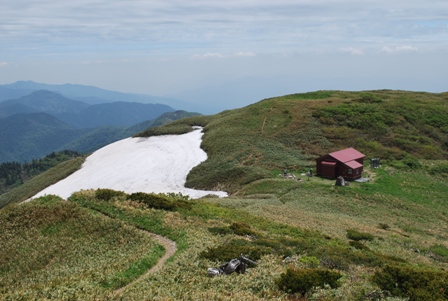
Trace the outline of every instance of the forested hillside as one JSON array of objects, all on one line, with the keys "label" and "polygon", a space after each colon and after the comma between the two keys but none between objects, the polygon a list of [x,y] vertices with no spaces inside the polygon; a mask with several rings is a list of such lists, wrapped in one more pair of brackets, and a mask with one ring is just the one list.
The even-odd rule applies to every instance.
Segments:
[{"label": "forested hillside", "polygon": [[82,154],[74,151],[67,150],[60,152],[54,152],[40,159],[36,159],[26,163],[12,162],[0,163],[0,195],[24,183],[39,174],[57,165],[62,162],[78,157],[82,156]]},{"label": "forested hillside", "polygon": [[36,112],[43,112],[48,114],[69,113],[76,113],[90,106],[88,104],[80,101],[74,100],[69,99],[59,94],[52,92],[43,90],[33,92],[29,95],[23,96],[17,99],[13,99],[2,101],[0,103],[0,111],[11,106],[20,105],[25,106],[32,109]]},{"label": "forested hillside", "polygon": [[[133,128],[143,122],[156,119],[163,114],[177,111],[167,105],[129,102],[111,102],[90,105],[85,102],[68,98],[58,93],[45,90],[22,90],[28,94],[17,98],[0,101],[0,162],[16,161],[23,162],[39,158],[52,152],[68,149],[84,152],[90,152],[112,142],[134,134],[143,128]],[[41,85],[26,82],[22,85],[35,88]],[[3,92],[12,92],[7,88],[3,87]],[[20,85],[12,85],[13,89],[22,87]],[[65,87],[73,89],[72,93],[77,87]],[[87,90],[98,91],[92,88]]]},{"label": "forested hillside", "polygon": [[79,129],[69,125],[61,121],[55,117],[45,113],[16,114],[2,119],[0,117],[0,163],[16,161],[21,163],[40,158],[47,155],[52,152],[68,149],[84,153],[90,153],[106,145],[116,141],[133,135],[151,126],[164,124],[177,119],[188,116],[195,116],[199,114],[183,111],[175,111],[173,112],[167,112],[153,119],[140,122],[128,127],[120,126],[103,126],[84,129]]},{"label": "forested hillside", "polygon": [[32,113],[30,114],[16,114],[0,120],[0,162],[9,162],[13,161],[24,162],[40,158],[54,151],[64,150],[63,146],[71,141],[75,140],[88,131],[75,129],[52,116],[44,113]]}]

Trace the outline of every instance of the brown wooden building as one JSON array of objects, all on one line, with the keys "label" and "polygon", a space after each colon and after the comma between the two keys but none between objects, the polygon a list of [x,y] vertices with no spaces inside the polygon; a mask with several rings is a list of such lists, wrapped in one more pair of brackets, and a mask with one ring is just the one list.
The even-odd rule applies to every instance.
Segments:
[{"label": "brown wooden building", "polygon": [[327,178],[334,179],[340,176],[347,180],[353,180],[361,178],[363,170],[363,163],[365,155],[353,148],[348,148],[346,149],[330,153],[316,159],[316,175]]}]

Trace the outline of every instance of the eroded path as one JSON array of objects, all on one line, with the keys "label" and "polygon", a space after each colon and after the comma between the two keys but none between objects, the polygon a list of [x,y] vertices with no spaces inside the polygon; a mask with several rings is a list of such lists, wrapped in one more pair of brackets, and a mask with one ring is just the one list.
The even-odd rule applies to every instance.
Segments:
[{"label": "eroded path", "polygon": [[141,230],[147,235],[151,237],[156,240],[156,242],[164,246],[165,250],[165,253],[156,264],[144,274],[132,282],[123,287],[116,290],[114,295],[118,296],[122,294],[125,289],[129,287],[146,278],[149,274],[154,273],[160,270],[168,259],[174,255],[177,250],[177,246],[175,242],[167,238],[147,231]]}]

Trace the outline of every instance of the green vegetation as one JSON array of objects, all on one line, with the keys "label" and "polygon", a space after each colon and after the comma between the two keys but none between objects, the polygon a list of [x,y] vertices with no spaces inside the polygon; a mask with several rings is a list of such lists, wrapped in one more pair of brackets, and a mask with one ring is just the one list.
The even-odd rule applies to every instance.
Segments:
[{"label": "green vegetation", "polygon": [[337,288],[339,285],[337,281],[343,276],[340,273],[332,271],[327,270],[315,269],[289,269],[285,273],[281,274],[280,278],[277,282],[278,287],[283,290],[289,293],[298,293],[305,294],[314,288],[319,287],[323,287],[328,284],[332,288]]},{"label": "green vegetation", "polygon": [[133,136],[135,137],[144,137],[166,135],[178,135],[187,133],[193,131],[192,126],[205,126],[208,120],[210,120],[210,116],[206,116],[194,114],[184,115],[184,117],[190,117],[188,118],[183,118],[181,122],[171,122],[165,125],[161,124],[160,125],[151,127]]},{"label": "green vegetation", "polygon": [[0,294],[3,299],[17,300],[22,298],[31,299],[79,299],[78,294],[82,293],[87,297],[97,295],[110,296],[110,289],[122,286],[142,274],[160,257],[164,250],[140,231],[121,222],[89,211],[72,202],[67,202],[53,196],[47,196],[26,204],[8,206],[0,212],[0,226],[2,233],[0,240],[2,251],[0,258]]},{"label": "green vegetation", "polygon": [[368,233],[360,232],[354,229],[348,229],[347,232],[347,238],[356,241],[362,241],[360,240],[372,241],[374,238],[374,236]]},{"label": "green vegetation", "polygon": [[[444,99],[435,97],[431,94],[421,93],[410,94],[403,92],[384,91],[368,96],[361,94],[359,99],[354,98],[350,102],[346,101],[336,105],[319,108],[312,114],[323,126],[322,130],[326,133],[330,134],[332,139],[353,139],[353,145],[370,153],[374,150],[382,158],[390,161],[404,159],[409,153],[413,158],[442,159],[447,159],[448,110]],[[371,101],[366,101],[366,97]]]},{"label": "green vegetation", "polygon": [[130,200],[140,202],[151,208],[167,210],[172,211],[176,211],[180,209],[188,209],[191,207],[191,203],[189,197],[181,194],[161,194],[149,193],[151,194],[139,192],[137,193],[132,193],[129,197]]},{"label": "green vegetation", "polygon": [[[146,136],[187,132],[192,125],[203,126],[205,131],[202,146],[210,158],[192,170],[187,179],[187,186],[203,189],[222,189],[234,193],[256,180],[272,178],[271,170],[306,170],[315,166],[314,159],[323,154],[350,146],[356,148],[369,158],[378,157],[386,164],[402,169],[423,169],[420,161],[424,159],[448,160],[448,106],[443,94],[422,93],[399,91],[382,90],[366,92],[321,91],[270,98],[241,109],[226,111],[213,116],[199,116],[178,120],[166,126],[142,132],[137,136]],[[446,163],[442,166],[426,167],[428,171],[440,175],[446,174]]]},{"label": "green vegetation", "polygon": [[[447,94],[414,93],[401,91],[348,92],[338,91],[319,91],[268,99],[241,109],[223,112],[213,116],[197,116],[177,121],[141,134],[159,135],[186,132],[192,126],[202,126],[205,132],[202,145],[210,157],[191,172],[187,179],[189,187],[226,190],[232,195],[224,199],[209,197],[198,200],[175,194],[126,193],[109,189],[102,189],[76,192],[65,202],[49,197],[21,205],[11,204],[0,211],[1,230],[5,229],[0,245],[7,247],[0,257],[0,296],[5,299],[27,299],[194,300],[441,300],[447,299],[448,240],[447,173]],[[336,187],[333,180],[302,176],[314,166],[316,156],[351,145],[370,157],[380,157],[383,164],[380,169],[363,168],[367,183],[351,182],[349,187]],[[128,287],[118,296],[113,292],[143,275],[164,252],[140,230],[156,233],[176,241],[179,250],[160,271]],[[244,274],[208,278],[207,268],[216,267],[243,253],[259,263]],[[287,179],[279,175],[284,168],[299,179]],[[39,254],[46,260],[36,260]],[[87,250],[88,242],[94,250]]]},{"label": "green vegetation", "polygon": [[62,162],[78,157],[83,156],[79,152],[67,150],[60,152],[54,152],[41,159],[35,160],[22,164],[18,162],[6,162],[0,164],[0,195],[22,184],[37,175],[57,165]]},{"label": "green vegetation", "polygon": [[2,208],[10,203],[23,201],[27,199],[32,197],[45,188],[65,178],[80,168],[85,159],[84,157],[76,157],[76,158],[63,162],[52,168],[32,178],[16,188],[1,195],[0,196],[0,208]]},{"label": "green vegetation", "polygon": [[443,300],[448,300],[448,273],[435,271],[411,268],[412,267],[386,266],[381,270],[376,272],[373,279],[383,290],[386,290],[394,296],[405,297],[412,301],[417,300],[426,300],[430,301]]}]

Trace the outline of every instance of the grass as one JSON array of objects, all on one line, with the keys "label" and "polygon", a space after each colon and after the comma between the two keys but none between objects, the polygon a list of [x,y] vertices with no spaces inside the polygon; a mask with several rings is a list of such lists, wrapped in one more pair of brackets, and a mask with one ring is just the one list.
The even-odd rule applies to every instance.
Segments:
[{"label": "grass", "polygon": [[105,288],[112,289],[117,289],[123,287],[128,284],[135,280],[156,264],[159,258],[162,257],[165,251],[165,248],[159,245],[153,249],[151,254],[133,263],[125,270],[114,275],[110,279],[106,279],[101,282],[101,286]]},{"label": "grass", "polygon": [[2,250],[0,260],[0,294],[2,298],[14,300],[22,298],[33,299],[55,298],[60,299],[80,298],[98,295],[108,296],[110,292],[109,287],[115,288],[130,282],[143,272],[160,257],[163,250],[137,228],[128,226],[117,219],[112,219],[100,214],[96,214],[72,202],[67,202],[53,196],[47,196],[26,204],[9,206],[1,211],[0,221],[2,232],[0,243]]},{"label": "grass", "polygon": [[[128,283],[146,271],[164,251],[145,239],[136,228],[143,229],[170,237],[180,244],[180,250],[162,270],[126,289],[121,296],[124,300],[139,300],[148,296],[155,300],[215,299],[228,300],[235,298],[249,300],[288,300],[288,293],[279,289],[276,283],[292,264],[296,269],[308,269],[312,260],[312,268],[335,270],[341,273],[340,287],[329,290],[313,289],[304,294],[310,297],[314,294],[324,295],[341,294],[340,300],[351,300],[355,296],[365,297],[378,288],[360,273],[373,274],[376,267],[391,265],[424,266],[438,269],[446,266],[446,261],[432,259],[434,254],[445,256],[443,231],[436,233],[409,233],[408,237],[398,235],[403,231],[387,218],[388,230],[378,228],[378,220],[366,221],[367,211],[360,218],[354,218],[362,212],[362,206],[357,207],[352,197],[361,196],[363,184],[349,186],[343,192],[316,177],[295,190],[281,190],[272,197],[263,199],[238,198],[198,200],[174,212],[149,208],[145,203],[131,200],[127,194],[100,191],[101,197],[108,196],[106,201],[98,199],[96,191],[84,191],[76,193],[66,202],[46,198],[23,205],[11,205],[1,211],[2,229],[7,229],[2,244],[10,246],[4,254],[15,254],[19,257],[2,256],[2,287],[1,294],[12,299],[27,295],[33,298],[90,299],[113,299],[113,289]],[[250,269],[246,275],[210,278],[206,274],[206,268],[220,265],[223,261],[210,259],[220,255],[200,256],[208,250],[228,250],[232,249],[260,252],[259,266]],[[348,229],[357,229],[365,236],[373,235],[376,239],[357,245],[350,244],[345,237]],[[307,211],[301,213],[318,219],[320,226],[301,220],[300,211],[308,206]],[[427,213],[411,206],[404,214],[421,214],[420,219]],[[37,235],[32,233],[38,233],[47,239],[52,236],[58,241],[46,241],[22,235]],[[393,177],[386,173],[379,173],[375,182],[368,185],[376,185],[382,177]],[[308,196],[293,202],[292,197],[297,192]],[[246,232],[254,235],[258,238],[250,242],[244,239]],[[422,248],[421,254],[409,250],[409,246]],[[133,248],[142,250],[125,259],[126,252],[135,252]],[[432,217],[426,217],[427,230],[438,223],[427,223]],[[346,211],[346,206],[353,206],[351,216]],[[288,263],[282,262],[286,255],[293,260]],[[420,246],[422,239],[427,241],[429,247]],[[371,194],[364,194],[365,202],[369,202]],[[229,230],[209,232],[209,228]],[[339,201],[327,202],[337,195]],[[35,283],[32,288],[21,283]],[[322,202],[315,198],[323,193]],[[278,197],[284,198],[285,203],[279,202]],[[431,208],[427,203],[417,205]],[[321,208],[326,199],[326,208]],[[230,288],[233,294],[226,295]],[[16,266],[20,258],[22,265]],[[344,204],[337,204],[346,198]],[[126,238],[126,242],[116,243]],[[336,232],[325,231],[331,228]],[[129,243],[132,236],[132,249]],[[381,209],[383,213],[389,209]]]},{"label": "grass", "polygon": [[[202,146],[209,156],[208,160],[193,169],[187,179],[187,186],[203,189],[224,189],[231,193],[236,193],[244,186],[257,180],[271,178],[270,170],[297,170],[314,168],[314,159],[326,153],[351,146],[366,154],[367,158],[378,157],[385,163],[406,169],[419,169],[419,160],[448,160],[448,106],[443,94],[420,93],[414,92],[382,90],[361,92],[325,91],[290,95],[267,99],[241,109],[226,111],[213,116],[202,116],[178,120],[168,126],[155,129],[158,133],[172,133],[176,129],[185,129],[192,125],[202,125],[205,131]],[[427,170],[434,173],[445,173],[447,164]],[[151,132],[142,132],[140,136],[150,136]]]}]

